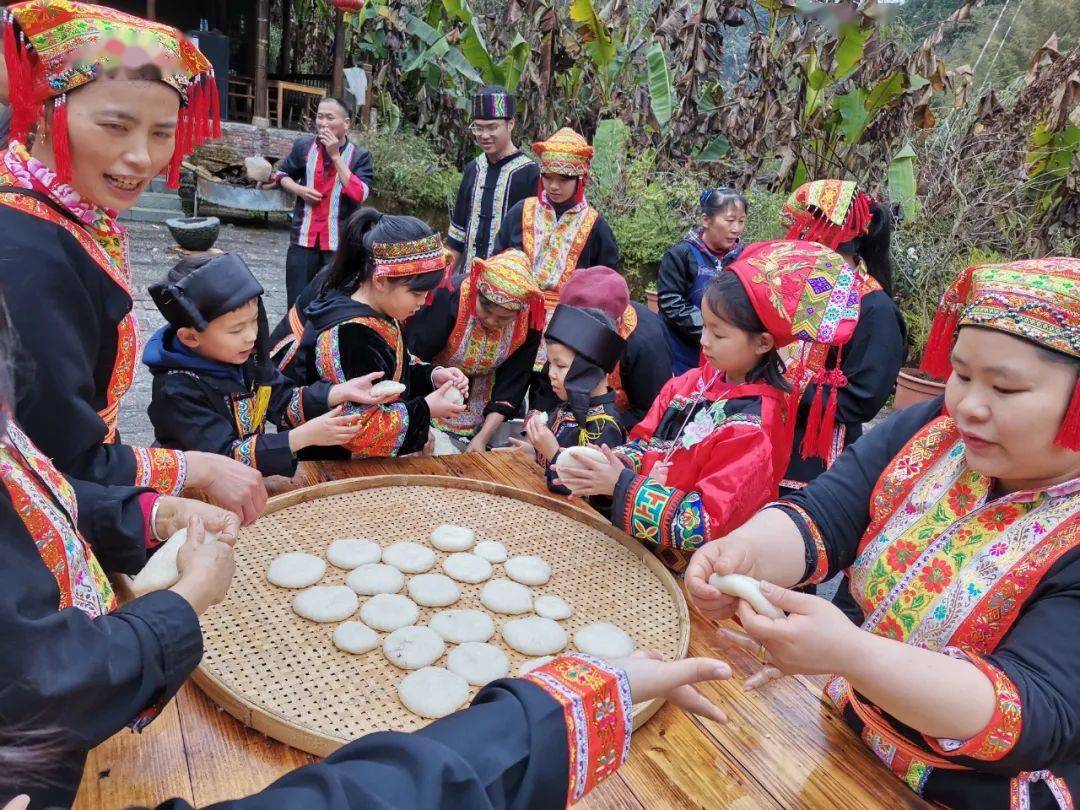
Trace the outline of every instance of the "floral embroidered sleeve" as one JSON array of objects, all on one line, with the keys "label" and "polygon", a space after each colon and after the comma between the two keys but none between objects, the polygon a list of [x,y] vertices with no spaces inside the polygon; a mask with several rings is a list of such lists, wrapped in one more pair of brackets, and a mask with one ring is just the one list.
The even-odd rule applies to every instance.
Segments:
[{"label": "floral embroidered sleeve", "polygon": [[772,456],[769,438],[760,426],[740,424],[722,428],[693,449],[695,463],[702,472],[692,491],[666,485],[627,469],[621,474],[614,493],[612,515],[612,523],[645,543],[666,551],[675,551],[680,567],[686,552],[690,552],[742,524],[770,497],[775,495],[775,485],[772,480]]},{"label": "floral embroidered sleeve", "polygon": [[581,654],[561,656],[529,673],[525,678],[543,689],[562,706],[566,725],[569,776],[567,792],[567,805],[575,803],[621,766],[628,756],[632,729],[632,701],[628,681],[624,672],[597,658]]},{"label": "floral embroidered sleeve", "polygon": [[[344,412],[359,414],[358,430],[354,438],[345,447],[356,456],[368,458],[404,455],[421,450],[427,441],[430,425],[430,410],[422,397],[380,406],[347,405]],[[345,323],[326,330],[319,335],[316,344],[316,365],[323,380],[335,384],[376,371],[382,371],[386,380],[397,379],[396,359],[392,350],[380,336],[363,324]]]},{"label": "floral embroidered sleeve", "polygon": [[179,495],[183,490],[186,480],[186,461],[183,451],[161,448],[147,448],[134,446],[130,448],[134,454],[136,470],[134,486],[149,488],[166,495]]}]

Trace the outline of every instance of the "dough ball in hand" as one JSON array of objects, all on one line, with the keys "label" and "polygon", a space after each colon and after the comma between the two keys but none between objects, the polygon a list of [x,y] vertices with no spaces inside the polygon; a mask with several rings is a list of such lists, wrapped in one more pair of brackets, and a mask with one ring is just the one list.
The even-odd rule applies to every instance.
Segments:
[{"label": "dough ball in hand", "polygon": [[481,611],[468,609],[439,611],[430,618],[429,626],[448,642],[459,644],[471,642],[487,642],[495,633],[495,623],[488,614]]},{"label": "dough ball in hand", "polygon": [[506,676],[510,667],[509,659],[499,648],[487,643],[471,642],[462,644],[451,651],[447,658],[447,669],[465,678],[468,683],[475,686],[483,686],[493,681]]},{"label": "dough ball in hand", "polygon": [[356,593],[346,586],[315,586],[302,591],[295,596],[292,606],[295,612],[302,617],[314,621],[324,623],[344,621],[355,613],[359,602]]},{"label": "dough ball in hand", "polygon": [[404,384],[390,380],[384,380],[371,386],[370,392],[371,396],[377,398],[385,396],[399,396],[407,390]]},{"label": "dough ball in hand", "polygon": [[588,625],[578,630],[574,636],[574,643],[579,651],[607,660],[628,656],[632,654],[635,648],[634,642],[628,634],[620,628],[610,623],[599,622]]},{"label": "dough ball in hand", "polygon": [[430,536],[431,543],[435,548],[445,552],[462,552],[472,548],[475,542],[475,536],[474,531],[466,527],[446,524],[440,526],[433,530]]},{"label": "dough ball in hand", "polygon": [[388,635],[383,643],[383,652],[391,663],[402,669],[414,670],[430,665],[445,653],[445,643],[441,637],[428,627],[410,626],[398,629]]},{"label": "dough ball in hand", "polygon": [[361,654],[373,650],[379,646],[379,635],[361,622],[353,621],[347,621],[335,628],[333,635],[333,640],[336,647],[346,652],[354,654]]},{"label": "dough ball in hand", "polygon": [[504,569],[507,575],[513,580],[527,586],[538,586],[546,584],[551,578],[552,570],[550,565],[538,556],[520,556],[509,559],[504,565]]},{"label": "dough ball in hand", "polygon": [[541,617],[557,620],[562,620],[568,618],[573,615],[573,610],[567,602],[558,596],[550,595],[537,596],[534,602],[533,610]]},{"label": "dough ball in hand", "polygon": [[405,576],[396,568],[383,564],[375,563],[363,565],[350,572],[346,579],[346,585],[361,595],[390,594],[399,592],[405,583]]},{"label": "dough ball in hand", "polygon": [[443,563],[443,570],[452,578],[462,582],[474,584],[485,581],[491,577],[493,571],[491,563],[479,555],[465,552],[458,552],[449,555]]},{"label": "dough ball in hand", "polygon": [[511,648],[525,655],[534,656],[553,655],[562,651],[567,646],[567,635],[564,629],[553,620],[540,617],[528,617],[509,621],[502,627],[502,637]]},{"label": "dough ball in hand", "polygon": [[430,719],[439,719],[453,713],[465,703],[469,694],[469,686],[465,679],[443,668],[429,666],[410,673],[399,683],[398,694],[403,705],[410,711],[422,717]]},{"label": "dough ball in hand", "polygon": [[722,575],[714,574],[709,577],[709,584],[724,594],[738,598],[748,603],[755,612],[766,617],[777,619],[785,618],[785,614],[765,597],[760,590],[760,582],[753,578],[739,574]]},{"label": "dough ball in hand", "polygon": [[[172,535],[167,542],[158,548],[135,577],[132,582],[132,591],[136,597],[152,592],[170,588],[179,581],[178,554],[187,539],[187,529],[183,528]],[[216,541],[219,537],[219,533],[205,532],[205,540]]]},{"label": "dough ball in hand", "polygon": [[383,551],[382,559],[384,563],[394,567],[407,574],[417,574],[426,572],[434,566],[436,561],[436,556],[433,550],[417,543],[404,541],[395,543]]},{"label": "dough ball in hand", "polygon": [[271,562],[267,572],[267,580],[278,587],[298,589],[306,588],[318,582],[324,575],[326,568],[326,561],[314,555],[302,552],[293,552],[280,555]]},{"label": "dough ball in hand", "polygon": [[582,461],[586,459],[602,463],[607,463],[607,459],[603,452],[595,448],[587,446],[572,446],[561,450],[555,464],[556,469],[584,469],[587,465]]},{"label": "dough ball in hand", "polygon": [[327,549],[326,557],[336,567],[347,570],[352,570],[364,565],[378,563],[381,557],[381,547],[373,541],[364,539],[340,538],[333,541]]},{"label": "dough ball in hand", "polygon": [[407,626],[415,624],[419,617],[419,608],[411,599],[399,594],[378,594],[367,600],[360,611],[360,616],[363,622],[373,629],[388,632],[394,631]]},{"label": "dough ball in hand", "polygon": [[441,574],[424,574],[412,577],[408,584],[408,594],[417,604],[428,607],[444,607],[452,604],[460,599],[461,593],[460,587],[450,578]]},{"label": "dough ball in hand", "polygon": [[477,543],[473,553],[485,559],[489,562],[495,564],[502,563],[506,561],[508,557],[507,551],[504,545],[497,541],[487,540]]},{"label": "dough ball in hand", "polygon": [[446,392],[445,397],[452,405],[460,405],[464,404],[464,397],[460,390],[455,387],[451,387]]},{"label": "dough ball in hand", "polygon": [[494,579],[486,583],[482,589],[480,595],[481,602],[487,609],[497,613],[513,615],[529,612],[532,608],[533,598],[529,589],[518,583],[503,579]]}]

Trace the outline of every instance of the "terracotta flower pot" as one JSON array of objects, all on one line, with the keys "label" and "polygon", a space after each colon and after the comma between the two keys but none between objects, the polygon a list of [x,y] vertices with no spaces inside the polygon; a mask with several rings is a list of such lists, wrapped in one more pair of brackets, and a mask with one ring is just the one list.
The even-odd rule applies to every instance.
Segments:
[{"label": "terracotta flower pot", "polygon": [[658,292],[655,290],[647,290],[646,292],[648,309],[655,313],[659,313],[658,304]]},{"label": "terracotta flower pot", "polygon": [[899,410],[934,398],[943,395],[945,390],[945,383],[926,378],[913,368],[906,368],[899,371],[893,406],[894,410]]}]

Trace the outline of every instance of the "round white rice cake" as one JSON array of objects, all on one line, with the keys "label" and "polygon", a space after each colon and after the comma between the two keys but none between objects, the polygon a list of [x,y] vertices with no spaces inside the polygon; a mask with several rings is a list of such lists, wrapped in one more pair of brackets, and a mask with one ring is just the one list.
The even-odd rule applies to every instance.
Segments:
[{"label": "round white rice cake", "polygon": [[442,566],[447,575],[462,582],[474,584],[488,580],[493,574],[492,563],[478,555],[466,552],[457,552],[449,555],[444,561]]},{"label": "round white rice cake", "polygon": [[472,548],[475,542],[475,536],[474,531],[466,527],[446,524],[440,526],[431,532],[430,539],[431,543],[435,548],[445,552],[461,552]]},{"label": "round white rice cake", "polygon": [[495,633],[495,623],[488,614],[481,611],[468,609],[438,611],[432,616],[428,625],[448,642],[460,644],[472,642],[487,642]]},{"label": "round white rice cake", "polygon": [[501,578],[488,581],[481,590],[480,600],[484,607],[496,613],[514,615],[530,612],[534,598],[528,588],[515,582]]},{"label": "round white rice cake", "polygon": [[418,626],[409,626],[400,628],[389,634],[383,642],[382,649],[388,660],[401,669],[414,670],[430,665],[445,653],[445,643],[441,637],[428,627]]},{"label": "round white rice cake", "polygon": [[417,604],[428,607],[445,607],[452,604],[460,599],[461,595],[460,587],[450,578],[441,574],[422,574],[411,578],[407,586],[408,594]]},{"label": "round white rice cake", "polygon": [[333,640],[336,647],[346,652],[354,654],[361,654],[373,650],[379,646],[379,637],[377,633],[363,623],[356,621],[347,621],[335,628],[333,635]]},{"label": "round white rice cake", "polygon": [[501,542],[489,540],[478,542],[472,552],[481,557],[494,564],[506,562],[508,555],[506,548]]},{"label": "round white rice cake", "polygon": [[378,563],[381,557],[381,547],[373,541],[364,539],[340,538],[333,541],[329,546],[326,553],[327,559],[336,567],[347,570],[352,570],[364,565]]},{"label": "round white rice cake", "polygon": [[540,595],[534,601],[533,609],[536,614],[542,617],[557,620],[561,620],[566,619],[573,615],[573,611],[569,604],[560,597],[552,595]]},{"label": "round white rice cake", "polygon": [[356,593],[346,586],[314,586],[298,593],[292,603],[293,610],[303,618],[322,623],[337,622],[345,620],[355,613],[359,602]]},{"label": "round white rice cake", "polygon": [[464,396],[459,389],[455,387],[452,387],[447,390],[445,398],[451,403],[455,405],[460,405],[464,404]]},{"label": "round white rice cake", "polygon": [[405,577],[400,570],[392,566],[378,563],[373,563],[360,566],[349,573],[346,578],[346,585],[359,594],[364,595],[390,594],[399,592],[405,583]]},{"label": "round white rice cake", "polygon": [[509,559],[504,565],[504,570],[509,578],[526,586],[538,586],[546,584],[551,578],[552,571],[551,566],[538,556],[520,556]]},{"label": "round white rice cake", "polygon": [[468,642],[455,647],[447,656],[447,669],[463,677],[472,686],[483,686],[508,674],[511,663],[504,652],[491,644],[476,642]]},{"label": "round white rice cake", "polygon": [[360,617],[365,624],[374,629],[386,632],[391,632],[415,624],[419,617],[419,609],[415,602],[407,597],[399,594],[377,594],[366,601],[360,610]]},{"label": "round white rice cake", "polygon": [[318,582],[325,573],[326,561],[314,555],[302,552],[293,552],[280,555],[271,562],[267,572],[267,580],[278,587],[298,589],[311,586]]},{"label": "round white rice cake", "polygon": [[399,699],[408,710],[422,717],[430,719],[438,719],[453,713],[467,700],[469,693],[469,686],[464,678],[440,667],[425,667],[403,677],[398,687]]},{"label": "round white rice cake", "polygon": [[609,623],[600,622],[584,626],[574,634],[574,644],[579,651],[605,659],[625,657],[633,653],[635,645],[631,637],[619,627]]},{"label": "round white rice cake", "polygon": [[561,450],[555,465],[556,469],[586,469],[583,459],[588,459],[603,463],[607,462],[606,456],[597,448],[586,446],[572,446]]},{"label": "round white rice cake", "polygon": [[388,395],[398,396],[405,392],[406,388],[405,384],[390,380],[384,380],[371,386],[370,392],[372,396],[377,398]]},{"label": "round white rice cake", "polygon": [[520,664],[517,670],[517,674],[520,678],[533,670],[554,660],[555,656],[551,655],[537,658],[528,659]]},{"label": "round white rice cake", "polygon": [[502,628],[502,637],[509,646],[520,653],[531,656],[553,655],[562,651],[567,645],[567,635],[564,629],[553,620],[541,617],[528,617],[507,621]]},{"label": "round white rice cake", "polygon": [[395,543],[384,550],[382,556],[383,563],[393,566],[404,573],[411,574],[418,574],[426,572],[434,566],[436,561],[436,556],[433,550],[415,542],[404,541]]}]

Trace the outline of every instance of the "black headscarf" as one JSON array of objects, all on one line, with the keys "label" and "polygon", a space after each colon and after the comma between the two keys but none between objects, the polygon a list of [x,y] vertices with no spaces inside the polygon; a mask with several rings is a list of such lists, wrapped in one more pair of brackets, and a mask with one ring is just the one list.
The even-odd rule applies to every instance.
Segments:
[{"label": "black headscarf", "polygon": [[571,410],[581,429],[585,429],[592,392],[614,369],[622,357],[626,344],[625,340],[608,324],[583,309],[559,304],[554,312],[545,334],[546,339],[566,346],[575,352],[575,357],[563,384]]},{"label": "black headscarf", "polygon": [[157,308],[171,325],[178,328],[190,327],[203,332],[214,319],[237,309],[254,298],[257,302],[258,312],[258,330],[254,355],[257,384],[264,384],[273,376],[268,357],[268,344],[269,328],[262,300],[264,289],[243,259],[238,254],[224,253],[211,259],[176,281],[165,281],[151,285],[148,291]]}]

